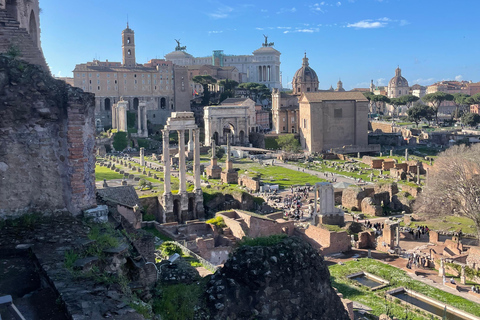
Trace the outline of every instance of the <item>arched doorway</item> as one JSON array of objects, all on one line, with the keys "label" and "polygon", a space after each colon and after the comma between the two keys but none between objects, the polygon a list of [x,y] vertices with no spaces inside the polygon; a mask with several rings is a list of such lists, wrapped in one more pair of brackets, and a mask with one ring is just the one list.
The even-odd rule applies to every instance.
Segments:
[{"label": "arched doorway", "polygon": [[109,98],[105,98],[104,103],[104,110],[106,111],[110,111],[111,109],[111,102]]},{"label": "arched doorway", "polygon": [[241,144],[242,146],[245,145],[245,134],[243,130],[242,129],[239,133],[240,146]]},{"label": "arched doorway", "polygon": [[230,135],[230,144],[233,145],[235,144],[235,131],[234,126],[230,123],[228,123],[224,125],[222,137],[224,145],[225,144],[227,144],[227,136]]},{"label": "arched doorway", "polygon": [[160,101],[160,107],[161,109],[165,109],[166,107],[166,100],[163,96]]},{"label": "arched doorway", "polygon": [[133,106],[134,110],[138,110],[139,103],[139,99],[138,98],[134,98],[133,101]]},{"label": "arched doorway", "polygon": [[30,34],[35,45],[36,46],[38,47],[38,38],[37,25],[34,11],[32,10],[31,9],[29,24],[29,34]]},{"label": "arched doorway", "polygon": [[180,200],[176,199],[173,202],[173,213],[175,217],[177,217],[178,222],[182,222],[181,218],[180,205]]}]

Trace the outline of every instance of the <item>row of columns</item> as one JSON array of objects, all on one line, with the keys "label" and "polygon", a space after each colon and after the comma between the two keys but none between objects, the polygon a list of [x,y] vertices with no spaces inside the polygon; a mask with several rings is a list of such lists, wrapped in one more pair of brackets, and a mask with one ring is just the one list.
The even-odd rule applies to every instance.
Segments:
[{"label": "row of columns", "polygon": [[263,82],[272,81],[272,67],[270,66],[259,66],[258,72],[259,82]]},{"label": "row of columns", "polygon": [[[200,170],[200,145],[199,143],[200,129],[189,129],[189,137],[188,150],[194,149],[194,187],[195,191],[201,189]],[[164,181],[164,195],[171,193],[171,179],[170,162],[169,139],[170,131],[166,129],[162,130],[163,138],[163,151]],[[179,142],[179,178],[180,182],[179,189],[179,194],[186,193],[186,169],[185,146],[185,130],[177,130]],[[191,138],[193,133],[193,139]]]}]

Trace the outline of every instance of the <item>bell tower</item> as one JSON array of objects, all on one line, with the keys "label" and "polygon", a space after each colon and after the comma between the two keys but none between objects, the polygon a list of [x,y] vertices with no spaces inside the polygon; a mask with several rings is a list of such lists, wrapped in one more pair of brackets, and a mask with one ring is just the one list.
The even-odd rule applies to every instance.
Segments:
[{"label": "bell tower", "polygon": [[122,44],[123,62],[123,66],[132,67],[136,66],[135,54],[135,50],[134,31],[130,29],[128,23],[127,24],[127,28],[122,31]]}]

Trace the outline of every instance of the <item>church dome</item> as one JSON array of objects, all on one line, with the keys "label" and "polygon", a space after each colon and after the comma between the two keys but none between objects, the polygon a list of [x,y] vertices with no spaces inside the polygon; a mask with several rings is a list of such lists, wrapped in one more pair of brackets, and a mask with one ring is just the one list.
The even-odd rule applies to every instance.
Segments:
[{"label": "church dome", "polygon": [[408,87],[408,82],[401,74],[401,70],[398,66],[395,72],[395,76],[389,81],[389,87]]},{"label": "church dome", "polygon": [[308,59],[305,52],[301,68],[297,70],[292,80],[293,94],[298,95],[304,92],[317,92],[318,90],[319,82],[318,77],[316,73],[309,65]]},{"label": "church dome", "polygon": [[303,59],[302,67],[295,72],[294,78],[295,78],[300,81],[318,81],[318,78],[316,72],[310,67],[309,66],[308,58],[306,56],[306,52],[305,55]]}]

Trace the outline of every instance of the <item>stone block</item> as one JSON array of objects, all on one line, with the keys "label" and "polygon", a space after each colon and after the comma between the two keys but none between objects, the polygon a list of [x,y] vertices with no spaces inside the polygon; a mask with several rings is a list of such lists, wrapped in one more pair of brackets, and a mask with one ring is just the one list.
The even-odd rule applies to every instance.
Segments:
[{"label": "stone block", "polygon": [[361,202],[365,196],[365,192],[362,188],[358,187],[349,187],[345,189],[344,188],[342,195],[342,206],[345,208],[356,211],[361,209]]},{"label": "stone block", "polygon": [[84,211],[84,216],[87,218],[91,218],[95,222],[100,223],[104,223],[108,221],[108,206],[104,205],[100,205],[95,208],[89,209]]},{"label": "stone block", "polygon": [[378,216],[382,216],[383,214],[383,210],[381,206],[376,204],[372,197],[367,197],[362,200],[361,205],[361,209],[362,213],[369,215]]}]

